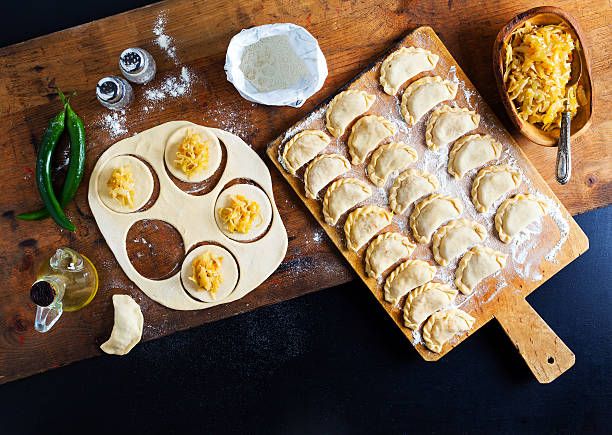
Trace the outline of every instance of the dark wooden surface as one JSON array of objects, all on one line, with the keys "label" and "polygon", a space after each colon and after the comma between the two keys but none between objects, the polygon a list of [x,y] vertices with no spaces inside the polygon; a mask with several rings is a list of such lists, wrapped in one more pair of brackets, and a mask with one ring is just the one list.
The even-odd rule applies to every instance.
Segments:
[{"label": "dark wooden surface", "polygon": [[[132,45],[149,49],[157,60],[160,76],[177,68],[153,42],[152,28],[160,10],[168,13],[166,33],[175,39],[179,60],[199,76],[189,97],[179,98],[145,115],[136,103],[126,114],[128,130],[124,137],[168,120],[183,119],[234,131],[263,154],[266,144],[352,77],[410,29],[419,25],[431,25],[496,113],[506,122],[490,70],[490,49],[498,29],[515,14],[536,5],[532,2],[398,2],[379,3],[370,1],[276,2],[194,2],[182,0],[161,3],[0,49],[0,123],[4,130],[0,145],[6,161],[0,178],[4,191],[0,207],[3,234],[0,273],[5,288],[0,297],[0,383],[99,354],[98,345],[108,337],[112,323],[111,295],[116,292],[129,292],[142,299],[146,340],[347,281],[354,276],[278,174],[273,174],[276,199],[291,241],[285,262],[263,286],[241,301],[202,312],[173,312],[148,300],[125,278],[93,222],[86,200],[87,176],[101,152],[123,136],[111,138],[98,121],[105,111],[95,100],[93,89],[99,77],[117,72],[116,61],[121,50]],[[242,100],[225,78],[223,68],[225,49],[231,37],[245,27],[286,20],[305,26],[318,38],[331,70],[324,88],[300,109],[261,107]],[[610,9],[608,2],[558,2],[579,20],[593,53],[593,77],[595,84],[594,125],[575,146],[574,178],[568,187],[551,186],[572,214],[607,205],[612,201],[611,188],[610,147],[606,145],[611,130],[607,110],[612,98],[607,86],[612,72],[607,48],[611,42]],[[35,149],[48,119],[56,112],[59,104],[52,85],[79,92],[72,104],[85,121],[89,143],[86,178],[76,199],[66,211],[79,227],[75,234],[60,232],[52,222],[28,223],[16,221],[15,214],[41,206],[32,176]],[[77,313],[66,314],[49,334],[40,335],[32,329],[34,308],[26,294],[38,263],[59,245],[68,245],[87,254],[100,269],[101,291],[89,306]],[[538,147],[517,136],[518,141],[547,181],[553,181],[554,150]]]}]

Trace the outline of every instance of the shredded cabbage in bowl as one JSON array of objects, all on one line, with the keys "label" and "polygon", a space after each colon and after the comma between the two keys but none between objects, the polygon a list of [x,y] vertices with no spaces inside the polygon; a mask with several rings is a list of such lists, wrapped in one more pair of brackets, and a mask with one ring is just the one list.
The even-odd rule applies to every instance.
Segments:
[{"label": "shredded cabbage in bowl", "polygon": [[538,125],[545,132],[561,127],[561,113],[565,110],[570,111],[572,119],[576,114],[579,104],[585,104],[584,90],[577,84],[567,88],[570,79],[572,54],[577,42],[572,37],[566,24],[533,26],[528,21],[524,26],[514,31],[506,45],[504,80],[507,92],[517,111],[520,118],[529,123]]}]

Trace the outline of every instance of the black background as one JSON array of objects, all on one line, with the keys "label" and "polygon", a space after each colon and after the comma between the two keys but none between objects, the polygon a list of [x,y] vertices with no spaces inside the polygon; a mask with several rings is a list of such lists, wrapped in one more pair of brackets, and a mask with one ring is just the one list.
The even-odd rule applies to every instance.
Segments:
[{"label": "black background", "polygon": [[[361,283],[355,282],[136,346],[126,357],[102,356],[0,386],[0,434],[88,432],[125,433],[376,433],[465,433],[612,433],[612,381],[610,375],[612,352],[611,282],[612,206],[576,217],[590,239],[590,250],[542,286],[527,299],[576,355],[576,365],[550,385],[539,385],[496,321],[488,324],[437,363],[424,363]],[[148,1],[108,0],[98,2],[40,1],[3,2],[0,47],[143,5]]]}]

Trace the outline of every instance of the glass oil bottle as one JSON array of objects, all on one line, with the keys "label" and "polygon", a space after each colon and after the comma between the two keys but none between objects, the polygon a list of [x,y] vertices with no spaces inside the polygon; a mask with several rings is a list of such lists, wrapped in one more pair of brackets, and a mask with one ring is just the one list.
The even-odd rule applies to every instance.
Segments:
[{"label": "glass oil bottle", "polygon": [[88,258],[69,248],[63,247],[58,249],[53,255],[42,264],[38,272],[37,279],[31,287],[30,295],[31,299],[37,306],[35,322],[35,329],[40,332],[47,332],[57,321],[64,311],[76,311],[88,305],[96,294],[98,287],[98,277],[96,269]]}]

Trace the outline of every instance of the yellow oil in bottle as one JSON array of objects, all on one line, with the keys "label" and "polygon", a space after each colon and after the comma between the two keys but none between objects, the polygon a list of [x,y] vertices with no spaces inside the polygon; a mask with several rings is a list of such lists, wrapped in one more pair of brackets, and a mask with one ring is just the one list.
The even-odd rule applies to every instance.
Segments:
[{"label": "yellow oil in bottle", "polygon": [[65,289],[62,301],[63,311],[75,311],[84,307],[89,304],[96,294],[98,287],[98,277],[97,272],[91,261],[85,255],[79,254],[83,261],[81,270],[76,271],[66,270],[62,268],[57,269],[52,266],[52,257],[43,262],[37,274],[37,280],[44,279],[50,277],[60,277],[65,284]]}]

